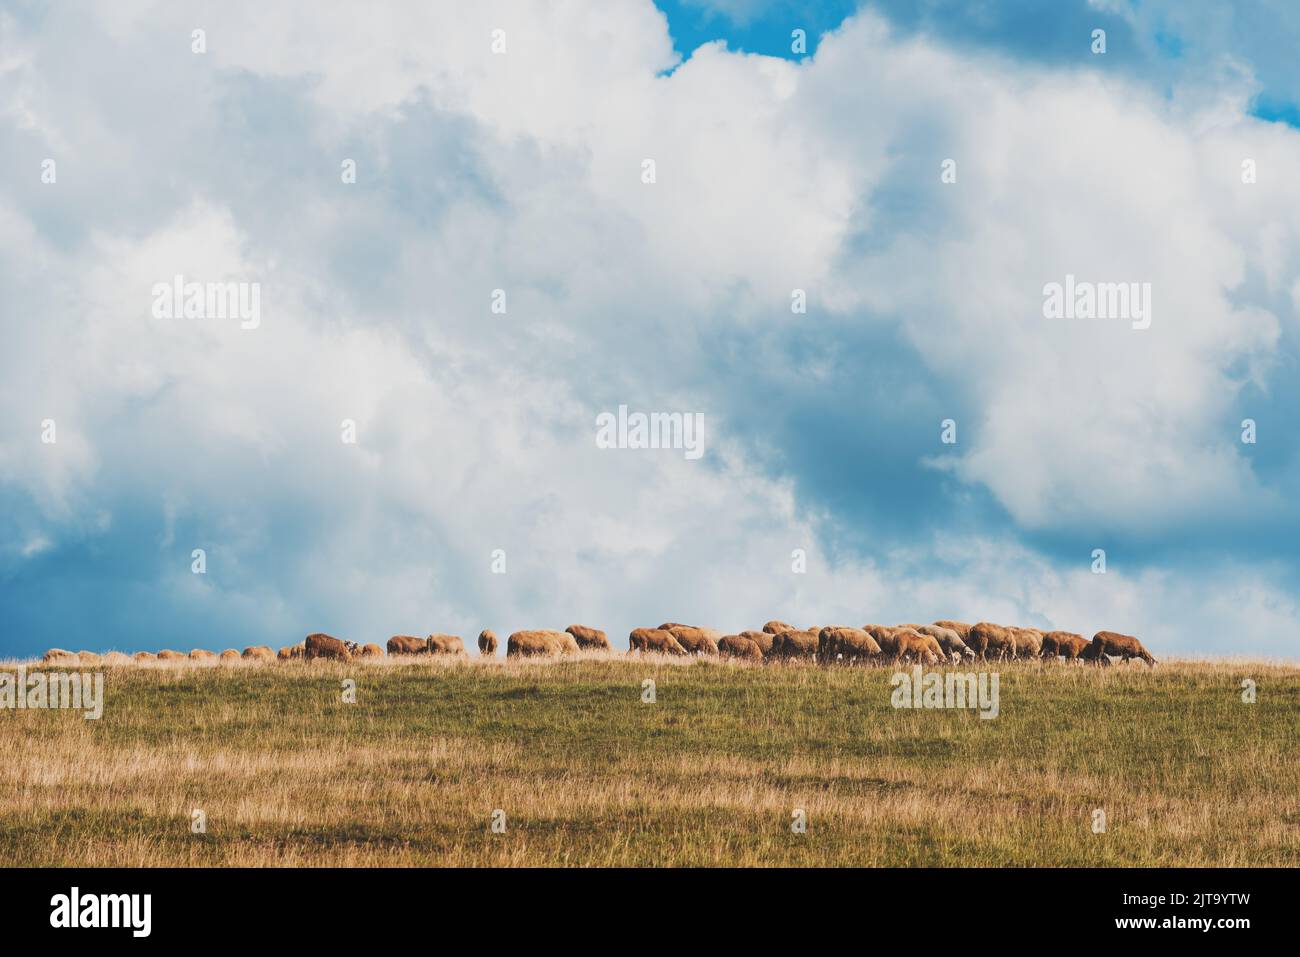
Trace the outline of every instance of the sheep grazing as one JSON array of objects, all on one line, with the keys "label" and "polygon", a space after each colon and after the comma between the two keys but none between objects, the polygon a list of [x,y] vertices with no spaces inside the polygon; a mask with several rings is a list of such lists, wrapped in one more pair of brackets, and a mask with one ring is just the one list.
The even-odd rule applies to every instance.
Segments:
[{"label": "sheep grazing", "polygon": [[757,643],[751,639],[738,635],[726,635],[718,640],[718,652],[723,659],[762,660],[764,656],[762,651]]},{"label": "sheep grazing", "polygon": [[629,652],[654,653],[684,656],[688,653],[669,630],[660,628],[656,629],[639,628],[633,630],[629,636]]},{"label": "sheep grazing", "polygon": [[849,663],[859,660],[869,660],[881,655],[881,647],[870,634],[863,630],[841,626],[826,626],[820,630],[818,637],[818,660],[828,664],[842,661]]},{"label": "sheep grazing", "polygon": [[[1136,637],[1108,631],[1097,632],[1090,642],[1077,633],[1005,626],[983,621],[973,625],[954,620],[939,620],[933,624],[865,625],[861,629],[840,625],[801,629],[773,619],[761,629],[725,635],[711,629],[669,621],[657,628],[636,628],[629,634],[629,651],[679,656],[716,655],[729,659],[760,661],[765,659],[814,660],[824,664],[906,660],[934,664],[949,660],[955,663],[967,656],[981,660],[1063,659],[1109,666],[1112,658],[1140,659],[1152,667],[1157,662]],[[169,649],[134,654],[79,652],[50,648],[41,659],[47,664],[96,664],[119,665],[157,660],[230,663],[325,658],[344,661],[384,657],[385,649],[376,644],[361,645],[317,632],[296,645],[273,650],[266,646],[249,646],[241,653],[229,648],[217,655],[205,649],[194,649],[186,655]],[[613,651],[604,631],[575,623],[562,631],[528,630],[512,633],[507,640],[506,657],[557,657],[585,650]],[[388,655],[466,656],[465,645],[459,636],[434,633],[423,639],[405,635],[392,636],[387,643]],[[481,656],[494,657],[499,643],[493,631],[484,629],[477,638]]]},{"label": "sheep grazing", "polygon": [[387,650],[389,655],[416,655],[428,653],[428,645],[426,640],[406,635],[398,635],[390,638],[387,642]]},{"label": "sheep grazing", "polygon": [[741,632],[739,637],[747,638],[755,643],[759,648],[761,653],[766,657],[770,652],[775,636],[772,632],[747,630]]},{"label": "sheep grazing", "polygon": [[668,630],[688,654],[699,655],[718,655],[718,640],[721,636],[717,631],[691,626],[678,625],[672,628],[662,630]]},{"label": "sheep grazing", "polygon": [[[305,642],[304,660],[309,662],[316,659],[334,659],[346,662],[351,660],[352,655],[346,643],[339,639],[323,633],[314,633],[306,637]],[[245,650],[245,657],[249,656]]]},{"label": "sheep grazing", "polygon": [[1078,660],[1083,651],[1089,644],[1088,640],[1077,634],[1063,631],[1053,631],[1046,633],[1043,637],[1040,653],[1041,658],[1052,658],[1063,657],[1069,660]]},{"label": "sheep grazing", "polygon": [[903,630],[895,626],[888,626],[876,624],[866,624],[860,629],[870,635],[878,644],[884,655],[891,657],[896,656],[898,641],[898,635]]},{"label": "sheep grazing", "polygon": [[1024,659],[1040,657],[1042,644],[1043,633],[1036,629],[1013,627],[1007,630],[1011,632],[1015,645],[1015,657]]},{"label": "sheep grazing", "polygon": [[581,625],[575,624],[567,627],[565,631],[574,638],[580,649],[596,651],[612,651],[611,646],[604,631]]},{"label": "sheep grazing", "polygon": [[815,660],[818,652],[819,636],[810,632],[795,629],[791,629],[775,635],[768,657],[775,659],[794,660]]},{"label": "sheep grazing", "polygon": [[949,629],[955,632],[963,642],[969,643],[969,635],[971,630],[974,626],[964,622],[952,620],[939,620],[933,623],[936,626]]},{"label": "sheep grazing", "polygon": [[1149,666],[1154,666],[1156,661],[1136,637],[1102,630],[1095,635],[1085,655],[1088,660],[1102,661],[1108,656],[1118,657],[1125,661],[1135,658],[1140,658]]},{"label": "sheep grazing", "polygon": [[432,655],[441,655],[464,656],[466,652],[462,640],[458,635],[436,634],[427,635],[426,641],[428,653]]},{"label": "sheep grazing", "polygon": [[909,628],[899,628],[894,636],[892,658],[895,662],[907,660],[936,664],[944,658],[942,648],[932,636],[922,634]]},{"label": "sheep grazing", "polygon": [[981,660],[994,659],[1003,660],[1015,658],[1016,644],[1010,629],[988,622],[980,622],[973,626],[965,640],[968,646],[974,651],[977,658]]},{"label": "sheep grazing", "polygon": [[567,633],[548,630],[526,630],[512,633],[507,639],[507,657],[545,657],[556,656],[569,652],[576,652],[578,647],[574,638]]},{"label": "sheep grazing", "polygon": [[928,635],[934,638],[948,657],[954,662],[960,661],[966,655],[974,656],[974,654],[955,630],[937,625],[922,625],[914,629],[921,634]]}]

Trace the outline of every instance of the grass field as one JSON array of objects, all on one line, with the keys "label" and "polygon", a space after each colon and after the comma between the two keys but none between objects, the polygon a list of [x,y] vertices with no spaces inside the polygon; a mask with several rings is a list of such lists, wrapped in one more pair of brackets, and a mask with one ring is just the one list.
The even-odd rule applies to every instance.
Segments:
[{"label": "grass field", "polygon": [[[1104,669],[1033,662],[983,666],[1000,673],[1000,717],[982,721],[974,711],[897,710],[890,706],[890,669],[637,661],[619,657],[543,663],[494,661],[129,667],[107,669],[104,717],[93,722],[72,711],[0,712],[0,843],[8,865],[1300,865],[1300,669],[1275,664],[1164,662],[1153,671],[1139,664]],[[1242,703],[1241,679],[1258,681],[1258,703]],[[356,679],[356,704],[342,702],[343,679]],[[644,678],[656,680],[656,703],[641,702]],[[806,811],[807,833],[791,832],[794,809]],[[192,810],[206,814],[206,833],[191,833]],[[1093,833],[1093,810],[1107,814],[1106,833]],[[505,833],[489,828],[495,809],[505,813]]]}]

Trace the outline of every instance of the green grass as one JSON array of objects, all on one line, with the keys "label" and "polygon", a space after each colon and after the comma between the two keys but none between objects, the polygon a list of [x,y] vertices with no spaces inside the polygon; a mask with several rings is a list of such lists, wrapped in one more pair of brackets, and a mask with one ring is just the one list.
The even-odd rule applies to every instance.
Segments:
[{"label": "green grass", "polygon": [[[887,668],[759,667],[586,658],[576,661],[126,667],[107,670],[104,717],[90,722],[75,712],[0,712],[0,841],[11,865],[957,865],[1297,865],[1300,861],[1300,671],[1287,666],[1232,662],[1090,667],[1025,663],[983,666],[1001,673],[1000,717],[982,721],[975,712],[893,709]],[[1244,705],[1239,684],[1247,676],[1259,682],[1259,702]],[[357,681],[357,704],[341,702],[341,680]],[[806,810],[808,833],[791,833],[791,813]],[[657,682],[657,703],[641,703],[641,681]],[[190,833],[190,812],[206,812],[206,834]],[[504,835],[488,828],[494,808],[507,814]],[[1105,834],[1091,831],[1096,807],[1108,815]]]}]

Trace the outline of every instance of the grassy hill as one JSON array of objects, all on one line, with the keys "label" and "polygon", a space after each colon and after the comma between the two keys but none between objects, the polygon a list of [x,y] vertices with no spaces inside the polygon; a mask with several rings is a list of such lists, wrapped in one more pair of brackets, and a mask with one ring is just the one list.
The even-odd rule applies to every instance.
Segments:
[{"label": "grassy hill", "polygon": [[[1032,662],[982,666],[1000,673],[1000,715],[985,721],[972,711],[894,709],[888,669],[586,658],[552,663],[486,662],[135,666],[107,669],[103,719],[91,721],[72,711],[0,711],[0,842],[11,865],[1221,865],[1300,865],[1300,670],[1276,664],[1175,662],[1097,668]],[[1258,703],[1242,703],[1243,678],[1258,682]],[[791,832],[794,809],[806,812],[807,833]],[[206,833],[191,833],[192,810],[206,814]],[[356,681],[356,704],[342,701],[343,680]],[[656,681],[656,703],[641,701],[645,678]],[[1106,833],[1093,833],[1094,809],[1106,812]],[[505,812],[505,833],[489,828],[496,809]]]}]

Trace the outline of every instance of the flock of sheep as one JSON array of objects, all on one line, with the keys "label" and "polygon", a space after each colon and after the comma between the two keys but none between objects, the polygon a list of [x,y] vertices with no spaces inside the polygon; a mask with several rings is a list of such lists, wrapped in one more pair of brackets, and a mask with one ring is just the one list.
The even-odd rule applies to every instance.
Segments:
[{"label": "flock of sheep", "polygon": [[[636,628],[629,634],[629,654],[654,653],[677,656],[712,656],[756,661],[801,659],[823,663],[895,663],[906,661],[935,664],[945,661],[1057,658],[1109,666],[1111,657],[1140,659],[1150,666],[1157,663],[1137,638],[1109,631],[1098,632],[1090,641],[1075,633],[1002,626],[986,622],[972,624],[943,619],[932,624],[841,626],[800,629],[780,621],[768,621],[761,630],[724,635],[714,630],[669,622],[654,628]],[[389,638],[386,651],[375,644],[360,645],[317,632],[299,644],[274,651],[268,646],[251,646],[239,652],[229,648],[219,654],[199,648],[185,654],[169,650],[135,653],[134,660],[255,661],[374,658],[389,656],[466,656],[461,637],[435,633],[423,639],[407,635]],[[507,657],[555,657],[582,651],[613,651],[604,631],[573,624],[564,631],[530,630],[514,632],[507,640]],[[50,649],[44,656],[45,663],[127,663],[133,659],[121,653],[98,654]],[[483,630],[477,639],[481,655],[495,657],[499,644],[492,630]]]}]

